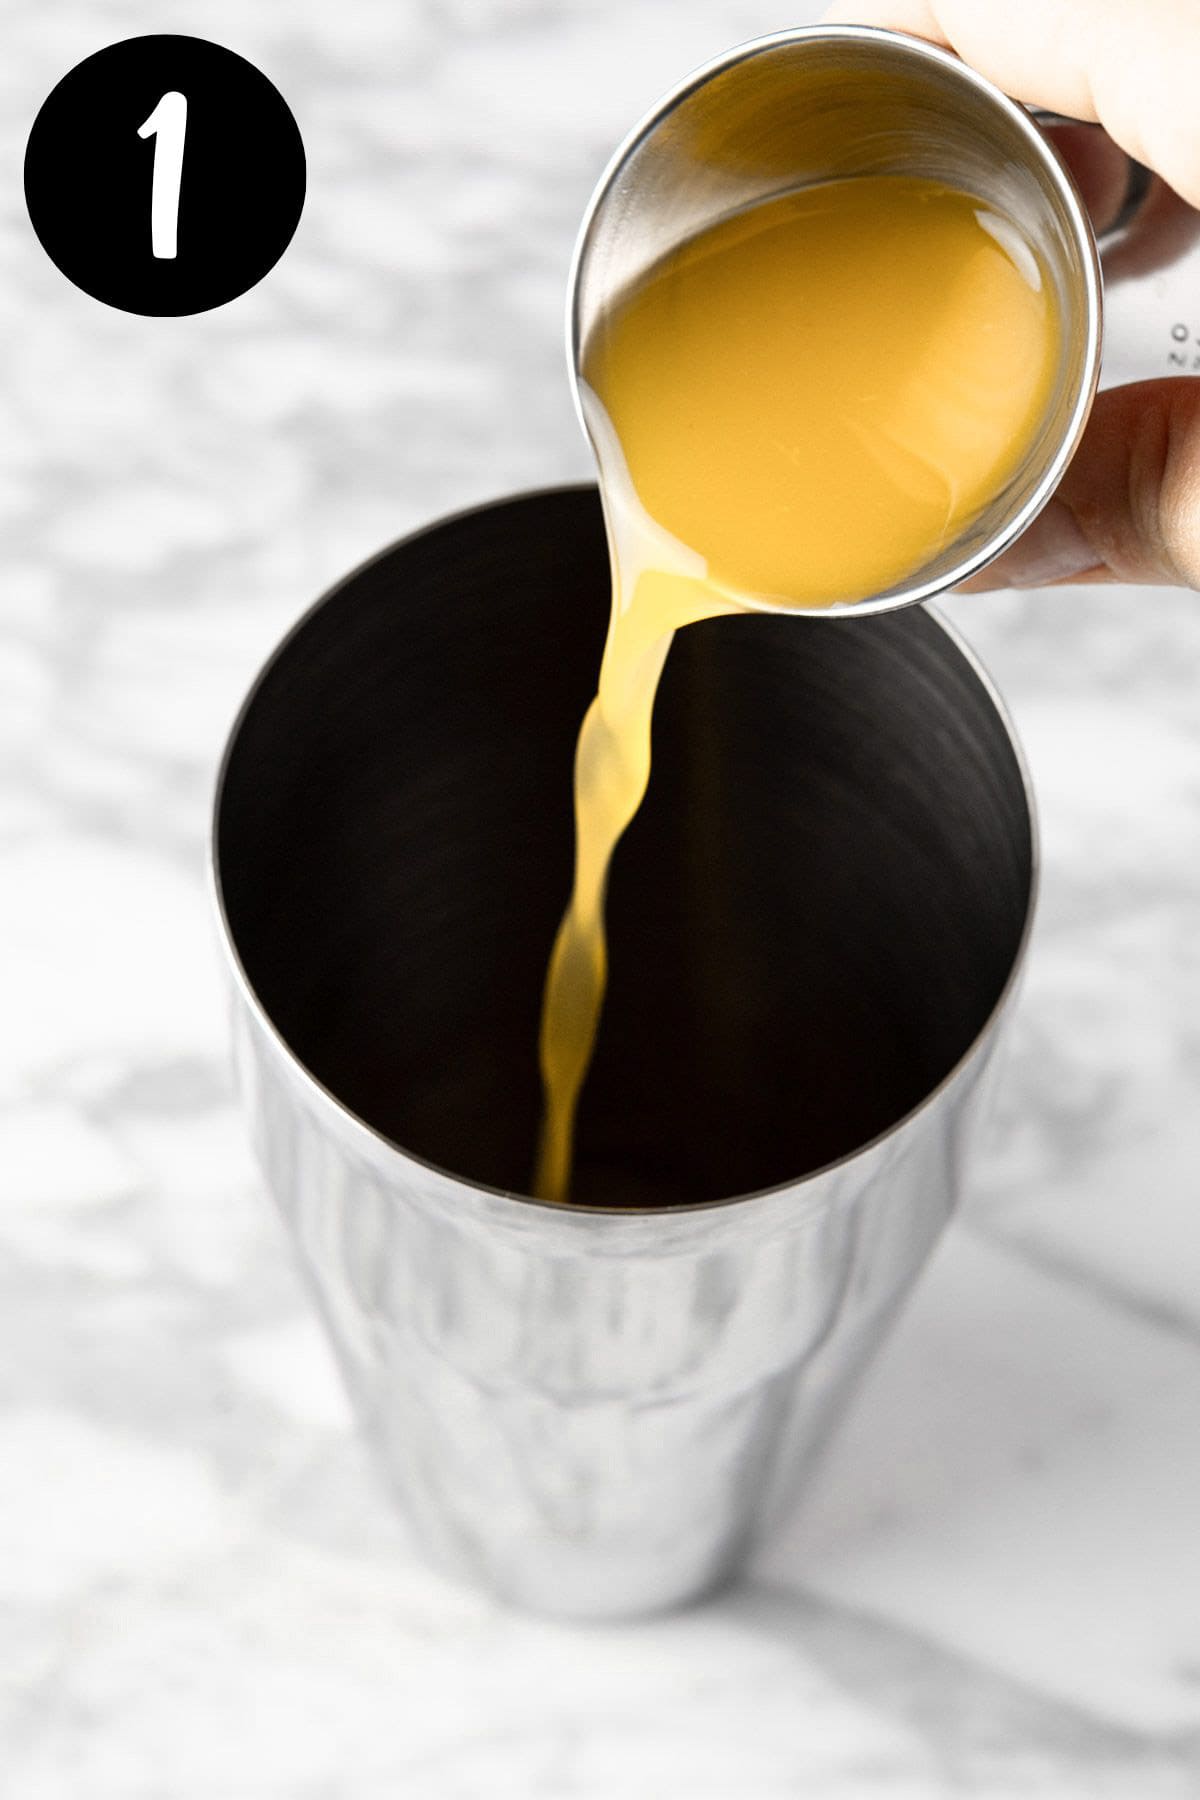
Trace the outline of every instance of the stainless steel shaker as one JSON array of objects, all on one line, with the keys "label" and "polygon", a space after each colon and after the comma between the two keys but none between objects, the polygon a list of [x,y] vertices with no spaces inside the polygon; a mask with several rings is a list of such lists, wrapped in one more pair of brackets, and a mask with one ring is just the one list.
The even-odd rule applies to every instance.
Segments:
[{"label": "stainless steel shaker", "polygon": [[339,584],[294,629],[262,672],[230,736],[215,809],[213,874],[231,974],[239,1065],[258,1154],[317,1299],[368,1442],[423,1542],[444,1566],[519,1604],[578,1617],[638,1613],[693,1597],[726,1576],[792,1497],[954,1207],[965,1145],[1029,930],[1037,861],[1027,779],[1003,709],[971,656],[926,608],[805,629],[782,617],[716,619],[680,634],[659,694],[651,791],[617,855],[610,895],[611,990],[579,1121],[577,1204],[558,1208],[527,1197],[540,1099],[535,1042],[545,958],[571,875],[570,767],[575,732],[593,686],[610,597],[603,523],[595,490],[575,488],[519,496],[442,522],[393,547]]}]

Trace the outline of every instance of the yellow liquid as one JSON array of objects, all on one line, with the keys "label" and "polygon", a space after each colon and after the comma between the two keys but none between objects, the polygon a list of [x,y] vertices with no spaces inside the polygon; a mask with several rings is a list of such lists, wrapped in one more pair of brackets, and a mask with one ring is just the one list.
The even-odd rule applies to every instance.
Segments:
[{"label": "yellow liquid", "polygon": [[1058,315],[1045,271],[1014,225],[978,200],[925,179],[881,176],[844,180],[782,196],[732,216],[675,249],[606,311],[583,348],[581,393],[598,459],[613,568],[613,605],[597,692],[580,731],[575,768],[576,866],[573,892],[550,957],[539,1042],[545,1102],[533,1192],[558,1201],[569,1196],[576,1103],[593,1051],[606,983],[604,897],[610,857],[648,784],[654,695],[675,629],[703,617],[760,606],[812,609],[867,598],[914,574],[976,518],[1022,464],[1046,413],[1059,355]]}]

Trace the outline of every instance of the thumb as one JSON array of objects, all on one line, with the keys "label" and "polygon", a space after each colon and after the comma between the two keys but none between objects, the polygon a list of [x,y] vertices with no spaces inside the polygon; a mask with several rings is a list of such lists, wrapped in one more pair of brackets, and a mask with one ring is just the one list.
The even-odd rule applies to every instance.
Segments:
[{"label": "thumb", "polygon": [[962,585],[962,592],[1106,581],[1200,587],[1200,380],[1161,379],[1108,390],[1098,394],[1084,436],[1052,499],[1016,542],[989,567]]}]

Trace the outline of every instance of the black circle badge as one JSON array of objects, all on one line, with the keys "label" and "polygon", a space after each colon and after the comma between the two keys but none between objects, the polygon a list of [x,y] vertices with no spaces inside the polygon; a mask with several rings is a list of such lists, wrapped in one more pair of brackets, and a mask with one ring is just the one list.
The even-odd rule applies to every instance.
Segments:
[{"label": "black circle badge", "polygon": [[210,310],[248,291],[276,264],[294,234],[304,203],[306,174],[303,142],[291,112],[275,86],[246,59],[212,42],[183,35],[146,35],[113,44],[76,65],[54,88],[37,115],[27,143],[24,173],[26,203],[35,232],[51,260],[77,287],[114,308],[149,316],[179,316]]}]

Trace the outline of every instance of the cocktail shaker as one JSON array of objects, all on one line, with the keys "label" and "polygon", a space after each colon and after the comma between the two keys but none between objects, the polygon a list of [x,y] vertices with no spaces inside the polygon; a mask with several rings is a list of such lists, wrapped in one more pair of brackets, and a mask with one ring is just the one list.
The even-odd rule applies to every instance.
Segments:
[{"label": "cocktail shaker", "polygon": [[594,679],[610,599],[603,521],[593,488],[520,495],[439,523],[394,546],[343,581],[303,618],[266,665],[233,728],[216,795],[212,871],[231,979],[239,1070],[259,1157],[323,1316],[366,1438],[420,1538],[442,1565],[516,1603],[577,1617],[637,1613],[686,1600],[728,1575],[791,1500],[954,1208],[965,1149],[1029,932],[1037,863],[1029,787],[1008,719],[978,663],[927,608],[800,629],[786,617],[718,618],[680,634],[657,702],[653,781],[614,863],[609,904],[611,982],[598,1050],[579,1114],[576,1204],[552,1206],[528,1196],[541,1097],[535,1046],[545,960],[571,873],[570,752]]}]

